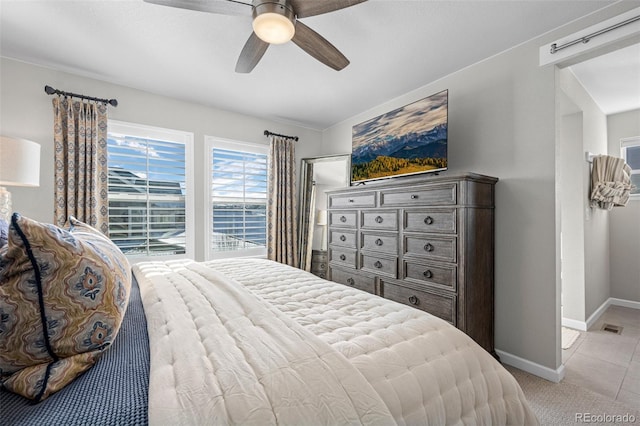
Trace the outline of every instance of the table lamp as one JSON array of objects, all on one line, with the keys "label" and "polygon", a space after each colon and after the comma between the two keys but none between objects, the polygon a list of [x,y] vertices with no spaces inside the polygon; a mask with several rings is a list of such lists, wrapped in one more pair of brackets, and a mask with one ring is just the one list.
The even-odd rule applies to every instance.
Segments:
[{"label": "table lamp", "polygon": [[0,136],[0,218],[9,222],[12,213],[11,194],[4,186],[20,186],[35,187],[39,186],[40,164],[40,145],[31,141],[10,137]]}]

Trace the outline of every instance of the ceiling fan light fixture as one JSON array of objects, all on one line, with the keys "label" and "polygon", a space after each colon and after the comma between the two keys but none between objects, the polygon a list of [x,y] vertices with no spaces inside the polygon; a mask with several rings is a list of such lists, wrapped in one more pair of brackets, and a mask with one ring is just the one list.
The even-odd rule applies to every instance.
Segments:
[{"label": "ceiling fan light fixture", "polygon": [[295,33],[294,16],[293,11],[286,6],[286,4],[278,2],[267,2],[256,5],[253,11],[254,18],[252,24],[255,34],[262,40],[271,44],[282,44],[291,40]]}]

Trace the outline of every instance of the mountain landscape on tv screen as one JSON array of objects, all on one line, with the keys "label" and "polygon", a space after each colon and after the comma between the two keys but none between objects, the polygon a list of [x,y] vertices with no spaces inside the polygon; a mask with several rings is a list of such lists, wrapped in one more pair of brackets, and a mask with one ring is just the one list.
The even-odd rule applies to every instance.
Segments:
[{"label": "mountain landscape on tv screen", "polygon": [[399,136],[391,137],[387,136],[381,139],[368,141],[368,143],[357,148],[352,153],[352,164],[360,164],[369,162],[380,156],[409,159],[429,157],[438,158],[445,158],[447,154],[447,124],[441,124],[429,130],[421,133],[410,133]]},{"label": "mountain landscape on tv screen", "polygon": [[419,133],[408,133],[403,135],[371,140],[353,150],[351,160],[353,181],[372,179],[402,174],[417,173],[424,171],[447,168],[447,124],[440,124],[427,131]]}]

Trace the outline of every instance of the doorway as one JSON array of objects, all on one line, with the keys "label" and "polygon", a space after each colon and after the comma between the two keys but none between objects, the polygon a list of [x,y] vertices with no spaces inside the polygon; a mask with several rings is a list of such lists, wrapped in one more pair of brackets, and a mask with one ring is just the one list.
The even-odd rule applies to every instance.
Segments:
[{"label": "doorway", "polygon": [[591,207],[589,201],[591,165],[589,161],[590,155],[602,154],[621,157],[620,140],[640,134],[640,43],[625,47],[564,67],[560,65],[556,70],[557,140],[556,159],[557,205],[559,222],[560,280],[559,299],[562,325],[581,331],[580,336],[569,349],[556,348],[566,372],[565,380],[624,401],[630,397],[638,401],[640,397],[625,389],[625,373],[635,356],[634,335],[640,332],[640,327],[627,329],[627,335],[610,336],[604,326],[606,321],[617,320],[628,325],[638,318],[640,306],[640,215],[640,199],[633,199],[624,207],[609,211]]}]

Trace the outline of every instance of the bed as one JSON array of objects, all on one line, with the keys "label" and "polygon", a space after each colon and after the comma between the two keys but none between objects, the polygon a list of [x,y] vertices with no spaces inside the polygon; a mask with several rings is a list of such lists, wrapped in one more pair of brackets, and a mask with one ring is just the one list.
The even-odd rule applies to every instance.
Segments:
[{"label": "bed", "polygon": [[538,424],[516,380],[488,353],[462,332],[434,316],[374,295],[325,280],[295,268],[262,259],[233,259],[206,262],[180,261],[138,263],[132,267],[134,278],[119,333],[97,363],[70,383],[37,404],[5,390],[0,391],[1,423],[12,425],[61,424],[187,424],[365,424],[369,425],[410,424]]},{"label": "bed", "polygon": [[191,261],[153,262],[134,265],[133,272],[139,283],[148,324],[151,353],[149,398],[149,419],[151,423],[192,424],[214,423],[257,424],[519,424],[536,424],[537,420],[529,407],[517,382],[492,356],[456,328],[430,314],[345,286],[330,282],[298,269],[262,259],[232,259],[199,263]]}]

